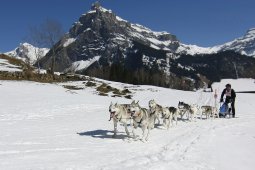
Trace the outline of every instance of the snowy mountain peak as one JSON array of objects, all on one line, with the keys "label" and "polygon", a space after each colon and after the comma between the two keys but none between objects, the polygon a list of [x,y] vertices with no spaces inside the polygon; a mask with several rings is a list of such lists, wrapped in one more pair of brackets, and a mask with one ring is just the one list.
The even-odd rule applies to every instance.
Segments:
[{"label": "snowy mountain peak", "polygon": [[49,49],[45,48],[41,48],[35,47],[32,45],[28,43],[20,43],[20,45],[16,48],[13,50],[9,52],[4,53],[12,57],[18,58],[24,61],[27,60],[29,60],[31,64],[33,64],[35,63],[37,59],[36,60],[37,53],[39,56],[37,57],[41,58],[45,56],[48,53]]},{"label": "snowy mountain peak", "polygon": [[107,12],[112,13],[112,11],[102,7],[99,1],[98,1],[93,4],[92,5],[91,10],[93,10],[103,12]]},{"label": "snowy mountain peak", "polygon": [[255,57],[255,28],[251,28],[253,29],[249,29],[244,36],[238,38],[232,41],[227,43],[220,46],[220,51],[232,50],[240,53],[244,55],[251,56]]},{"label": "snowy mountain peak", "polygon": [[244,55],[251,56],[255,57],[255,28],[251,28],[253,29],[249,29],[244,36],[234,39],[234,40],[221,45],[219,45],[212,47],[200,47],[195,45],[191,45],[181,44],[180,45],[176,52],[176,53],[193,55],[198,54],[208,54],[217,53],[223,51],[227,51],[231,50],[239,53]]},{"label": "snowy mountain peak", "polygon": [[101,5],[99,1],[96,1],[96,2],[92,4],[91,9],[94,10],[98,9],[102,6]]},{"label": "snowy mountain peak", "polygon": [[85,15],[93,13],[97,13],[102,12],[107,13],[105,12],[112,13],[112,11],[102,7],[100,3],[98,1],[94,3],[93,3],[91,7],[90,11],[86,12],[88,13],[82,14]]},{"label": "snowy mountain peak", "polygon": [[250,28],[252,29],[249,29],[246,33],[244,37],[248,37],[246,38],[251,37],[255,37],[255,28]]}]

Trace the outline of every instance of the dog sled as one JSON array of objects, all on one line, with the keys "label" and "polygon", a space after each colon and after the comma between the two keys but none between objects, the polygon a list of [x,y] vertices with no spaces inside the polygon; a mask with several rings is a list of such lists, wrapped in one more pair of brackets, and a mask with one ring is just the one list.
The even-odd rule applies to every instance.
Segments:
[{"label": "dog sled", "polygon": [[231,108],[230,104],[231,106],[231,103],[227,103],[226,101],[224,102],[222,102],[222,103],[219,110],[219,118],[226,118],[227,114],[229,117],[229,119],[232,115]]}]

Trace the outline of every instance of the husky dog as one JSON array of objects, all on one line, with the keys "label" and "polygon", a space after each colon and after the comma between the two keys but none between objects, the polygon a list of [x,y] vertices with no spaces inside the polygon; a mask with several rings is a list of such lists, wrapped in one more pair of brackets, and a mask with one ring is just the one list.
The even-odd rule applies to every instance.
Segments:
[{"label": "husky dog", "polygon": [[213,118],[217,117],[218,119],[219,117],[219,109],[217,107],[213,107]]},{"label": "husky dog", "polygon": [[[139,102],[137,102],[133,101],[130,106],[131,114],[132,112],[133,124],[133,136],[135,140],[136,138],[135,129],[139,126],[141,127],[142,131],[143,131],[141,140],[143,141],[145,139],[147,142],[149,135],[150,131],[154,126],[154,122],[150,117],[149,111],[147,109],[143,108],[140,107]],[[146,138],[145,135],[145,131],[147,128],[147,133]]]},{"label": "husky dog", "polygon": [[190,115],[191,117],[190,116],[191,120],[195,120],[196,122],[197,116],[197,115],[201,115],[200,112],[201,114],[201,109],[200,108],[197,104],[193,104],[192,106],[191,104],[191,110],[192,114]]},{"label": "husky dog", "polygon": [[172,107],[167,108],[169,109],[170,114],[172,114],[172,118],[173,116],[176,122],[176,126],[177,125],[178,117],[180,113],[178,108]]},{"label": "husky dog", "polygon": [[209,118],[212,117],[214,112],[212,111],[214,110],[212,106],[201,106],[201,118],[202,120],[202,116],[205,115],[207,120]]},{"label": "husky dog", "polygon": [[187,118],[190,120],[190,118],[192,118],[194,113],[192,109],[191,110],[191,106],[183,102],[178,101],[180,102],[178,104],[178,108],[180,111],[181,119],[183,119],[183,117],[186,113]]},{"label": "husky dog", "polygon": [[152,117],[153,115],[154,119],[154,125],[156,121],[157,118],[158,124],[160,124],[160,114],[161,116],[163,112],[162,107],[162,106],[157,104],[154,99],[152,100],[150,100],[149,103],[149,110]]},{"label": "husky dog", "polygon": [[167,107],[163,107],[162,109],[163,113],[162,111],[163,124],[165,128],[169,129],[170,125],[174,124],[172,123],[173,119],[173,112],[170,112],[170,109]]},{"label": "husky dog", "polygon": [[213,119],[218,118],[219,118],[219,111],[217,107],[212,107],[212,117]]},{"label": "husky dog", "polygon": [[[128,114],[131,116],[130,105],[131,104],[118,104],[126,108]],[[132,118],[131,117],[131,119],[132,119]]]},{"label": "husky dog", "polygon": [[120,122],[124,124],[125,130],[127,135],[130,136],[130,134],[128,130],[127,125],[128,120],[131,120],[131,115],[128,111],[124,105],[118,104],[113,104],[112,101],[109,107],[110,116],[110,120],[109,120],[110,122],[112,118],[113,119],[114,127],[114,133],[113,137],[116,137],[117,131],[117,123]]}]

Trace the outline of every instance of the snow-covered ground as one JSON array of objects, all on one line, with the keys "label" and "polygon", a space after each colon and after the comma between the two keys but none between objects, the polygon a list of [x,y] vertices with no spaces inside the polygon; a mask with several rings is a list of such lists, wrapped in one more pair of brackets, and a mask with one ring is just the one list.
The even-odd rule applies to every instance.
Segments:
[{"label": "snow-covered ground", "polygon": [[[0,81],[0,127],[1,131],[0,140],[0,169],[7,170],[72,170],[99,169],[108,170],[119,169],[124,170],[135,169],[158,170],[162,169],[181,170],[253,170],[255,166],[255,110],[255,94],[237,94],[236,107],[236,118],[229,119],[199,120],[195,122],[179,121],[177,126],[172,127],[168,132],[160,127],[153,129],[148,142],[135,141],[127,142],[123,126],[119,126],[117,139],[112,139],[113,124],[109,120],[108,107],[111,101],[121,103],[131,103],[129,99],[98,96],[93,88],[87,87],[82,90],[71,91],[62,87],[63,84],[46,84],[22,81]],[[137,86],[111,82],[107,82],[112,86],[120,88],[127,88],[133,92],[133,98],[140,101],[141,106],[147,107],[149,99],[154,99],[160,104],[166,106],[177,106],[178,101],[184,101],[188,103],[213,104],[213,94],[200,92],[187,92],[150,86]],[[247,86],[251,90],[255,91],[255,84],[253,79],[242,79],[237,81],[229,80],[214,84],[213,88],[221,90],[227,82],[233,83],[233,87],[245,91]],[[82,86],[82,82],[69,83],[70,84]]]}]

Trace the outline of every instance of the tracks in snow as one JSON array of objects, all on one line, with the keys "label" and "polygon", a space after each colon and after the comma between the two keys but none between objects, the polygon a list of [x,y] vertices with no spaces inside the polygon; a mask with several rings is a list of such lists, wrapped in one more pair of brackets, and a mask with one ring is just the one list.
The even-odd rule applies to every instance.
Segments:
[{"label": "tracks in snow", "polygon": [[[213,170],[213,168],[209,166],[197,161],[198,159],[193,156],[193,151],[199,152],[201,140],[202,140],[202,143],[209,140],[208,137],[208,132],[213,136],[214,131],[216,127],[213,123],[213,121],[208,120],[206,121],[200,121],[195,123],[183,124],[177,127],[170,132],[167,138],[169,138],[169,142],[163,145],[153,152],[142,156],[136,156],[130,159],[121,161],[111,165],[105,168],[101,168],[102,170],[117,169],[121,168],[122,170],[127,169],[134,169],[132,168],[141,169],[165,169],[166,166],[172,169],[180,169],[180,163],[183,169],[191,169],[198,170],[202,169]],[[148,150],[157,147],[154,142],[149,142],[144,145],[148,145]],[[167,136],[160,136],[160,138],[164,138]]]}]

